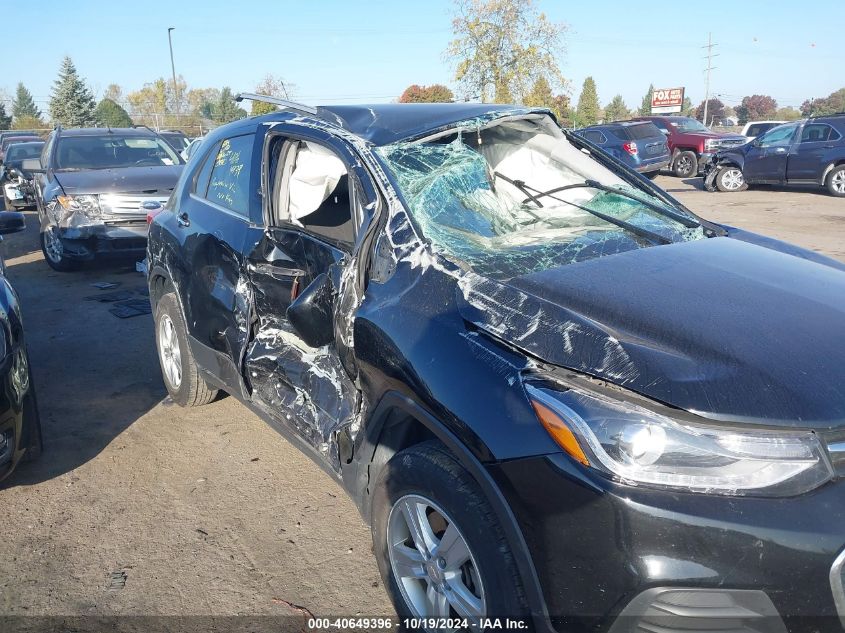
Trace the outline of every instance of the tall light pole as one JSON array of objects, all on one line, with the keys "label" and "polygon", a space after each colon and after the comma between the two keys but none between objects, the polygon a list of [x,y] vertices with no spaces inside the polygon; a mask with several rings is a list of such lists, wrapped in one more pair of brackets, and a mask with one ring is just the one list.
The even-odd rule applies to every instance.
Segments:
[{"label": "tall light pole", "polygon": [[719,55],[717,53],[713,54],[713,47],[717,45],[712,43],[712,33],[708,33],[708,44],[702,48],[707,48],[707,54],[705,57],[707,60],[707,68],[705,69],[706,77],[706,82],[703,118],[703,125],[707,125],[709,99],[710,95],[710,72],[716,68],[712,66],[712,58]]},{"label": "tall light pole", "polygon": [[180,101],[179,100],[178,87],[176,75],[175,68],[173,53],[171,32],[176,29],[174,27],[168,27],[168,37],[172,72],[175,103],[176,110],[178,115]]}]

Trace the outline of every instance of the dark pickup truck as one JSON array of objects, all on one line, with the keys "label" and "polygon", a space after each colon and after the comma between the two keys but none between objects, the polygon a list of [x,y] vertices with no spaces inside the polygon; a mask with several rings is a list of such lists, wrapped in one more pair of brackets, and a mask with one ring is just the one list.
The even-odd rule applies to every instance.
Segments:
[{"label": "dark pickup truck", "polygon": [[716,133],[695,119],[681,116],[649,116],[636,118],[636,120],[650,121],[666,135],[671,155],[670,168],[675,176],[684,178],[696,176],[700,172],[704,165],[717,150],[741,145],[747,142],[746,138],[740,135]]},{"label": "dark pickup truck", "polygon": [[743,146],[718,152],[705,166],[705,187],[710,191],[717,190],[727,192],[746,190],[749,184],[771,184],[778,185],[807,184],[825,187],[832,196],[845,197],[845,113],[812,118],[779,126]]}]

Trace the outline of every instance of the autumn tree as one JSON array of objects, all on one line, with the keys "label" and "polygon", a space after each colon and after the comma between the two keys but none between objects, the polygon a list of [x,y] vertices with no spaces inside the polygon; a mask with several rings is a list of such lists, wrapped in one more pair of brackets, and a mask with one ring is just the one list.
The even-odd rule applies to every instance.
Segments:
[{"label": "autumn tree", "polygon": [[592,77],[587,77],[584,81],[576,110],[577,126],[581,127],[585,126],[592,125],[598,122],[602,114],[595,82]]},{"label": "autumn tree", "polygon": [[704,115],[705,102],[703,100],[696,109],[695,116],[697,119],[707,125],[714,120],[722,118],[724,116],[725,106],[718,98],[710,98],[707,102],[707,113],[708,121],[703,121]]},{"label": "autumn tree", "polygon": [[58,77],[55,81],[53,91],[49,103],[50,114],[54,122],[67,127],[81,127],[92,126],[96,124],[96,118],[94,113],[96,105],[93,95],[83,80],[78,74],[77,70],[70,57],[65,57],[62,62]]},{"label": "autumn tree", "polygon": [[780,107],[775,113],[773,117],[774,120],[783,121],[793,121],[799,119],[802,115],[800,111],[794,108],[790,107]]},{"label": "autumn tree", "polygon": [[651,114],[651,110],[652,98],[654,89],[653,84],[650,84],[647,93],[643,97],[638,113],[641,116],[647,116]]},{"label": "autumn tree", "polygon": [[398,101],[401,103],[450,103],[454,101],[454,95],[450,89],[446,86],[441,84],[433,84],[428,86],[413,84],[404,90]]},{"label": "autumn tree", "polygon": [[[255,87],[255,93],[257,94],[289,100],[293,98],[294,86],[284,81],[282,77],[273,75],[268,73],[260,83]],[[258,101],[252,101],[250,114],[254,116],[264,114],[275,111],[277,108],[274,104]]]},{"label": "autumn tree", "polygon": [[113,83],[108,85],[102,96],[103,99],[108,99],[116,103],[120,103],[123,99],[123,91],[120,85]]},{"label": "autumn tree", "polygon": [[31,93],[26,88],[23,83],[18,83],[16,90],[16,94],[12,106],[12,114],[15,120],[27,117],[31,118],[40,119],[41,113],[37,107]]},{"label": "autumn tree", "polygon": [[540,76],[545,76],[553,88],[565,89],[565,80],[560,72],[558,60],[564,53],[564,39],[567,29],[565,24],[552,22],[541,12],[536,9],[532,0],[456,0],[453,33],[455,37],[448,46],[446,55],[456,66],[455,78],[464,94],[484,101],[501,103],[522,102]]},{"label": "autumn tree", "polygon": [[624,120],[630,117],[630,113],[621,95],[617,94],[606,107],[604,111],[604,123]]},{"label": "autumn tree", "polygon": [[739,124],[744,124],[749,121],[761,120],[770,118],[774,116],[777,110],[777,103],[775,99],[767,95],[755,95],[743,97],[740,105],[736,107],[736,112]]},{"label": "autumn tree", "polygon": [[801,106],[801,113],[805,116],[815,116],[832,114],[840,112],[845,112],[845,88],[841,88],[824,98],[806,100]]}]

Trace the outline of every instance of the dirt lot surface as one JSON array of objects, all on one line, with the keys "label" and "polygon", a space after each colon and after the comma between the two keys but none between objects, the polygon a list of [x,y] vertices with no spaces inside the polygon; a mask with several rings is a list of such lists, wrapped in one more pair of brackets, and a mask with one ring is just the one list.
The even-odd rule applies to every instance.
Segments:
[{"label": "dirt lot surface", "polygon": [[[20,295],[44,425],[45,452],[40,462],[23,465],[0,489],[4,535],[0,542],[0,615],[289,615],[302,619],[298,604],[316,615],[391,614],[391,609],[372,558],[369,532],[342,490],[309,460],[232,398],[224,398],[206,407],[185,411],[165,399],[153,342],[152,318],[147,315],[121,320],[110,314],[108,304],[84,299],[104,292],[90,285],[102,281],[120,282],[119,290],[143,291],[144,279],[128,266],[99,266],[68,274],[52,272],[45,264],[37,244],[36,216],[28,213],[28,231],[5,239],[8,275]],[[786,240],[845,261],[845,202],[820,192],[759,189],[730,195],[699,191],[700,179],[684,181],[662,175],[657,182],[702,216]]]}]

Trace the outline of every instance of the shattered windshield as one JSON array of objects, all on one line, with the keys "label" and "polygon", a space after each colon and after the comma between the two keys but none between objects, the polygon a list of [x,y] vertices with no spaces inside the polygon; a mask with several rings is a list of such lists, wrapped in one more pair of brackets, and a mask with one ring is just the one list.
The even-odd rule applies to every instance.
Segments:
[{"label": "shattered windshield", "polygon": [[518,119],[475,130],[463,130],[423,142],[392,144],[378,150],[394,178],[418,226],[436,249],[462,261],[481,274],[501,279],[649,246],[700,239],[705,235],[696,218],[637,188],[631,186],[541,122]]}]

